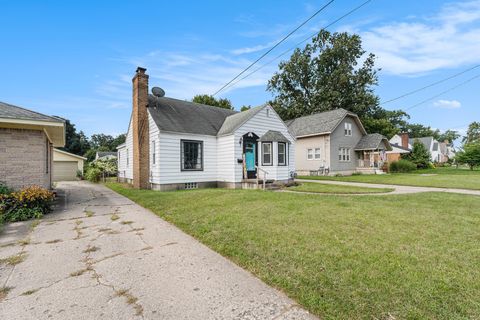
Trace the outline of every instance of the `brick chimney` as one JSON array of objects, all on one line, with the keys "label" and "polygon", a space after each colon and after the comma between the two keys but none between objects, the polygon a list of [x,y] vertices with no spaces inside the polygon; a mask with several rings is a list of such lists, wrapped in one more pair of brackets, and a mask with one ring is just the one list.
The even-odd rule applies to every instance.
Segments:
[{"label": "brick chimney", "polygon": [[402,132],[401,134],[400,132],[401,142],[401,146],[404,148],[408,148],[409,142],[409,134],[406,132]]},{"label": "brick chimney", "polygon": [[133,108],[132,112],[133,154],[133,187],[139,189],[149,189],[149,136],[148,113],[147,109],[148,103],[148,76],[145,68],[138,67],[135,75],[132,80],[133,86]]}]

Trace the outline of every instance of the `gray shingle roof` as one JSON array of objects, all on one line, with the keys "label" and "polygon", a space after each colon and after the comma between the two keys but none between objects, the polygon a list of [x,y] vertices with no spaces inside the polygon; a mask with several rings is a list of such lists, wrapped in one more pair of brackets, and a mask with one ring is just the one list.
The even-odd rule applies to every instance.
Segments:
[{"label": "gray shingle roof", "polygon": [[281,132],[272,130],[269,130],[262,136],[257,140],[260,141],[270,141],[285,142],[289,142],[289,141]]},{"label": "gray shingle roof", "polygon": [[55,117],[48,116],[40,113],[6,103],[0,101],[0,118],[16,119],[29,120],[41,121],[60,122],[64,122],[62,119]]},{"label": "gray shingle roof", "polygon": [[148,101],[150,114],[160,130],[175,132],[210,135],[217,135],[224,122],[227,117],[236,114],[240,114],[235,111],[186,101],[171,98],[149,95]]},{"label": "gray shingle roof", "polygon": [[241,112],[228,116],[225,120],[218,133],[219,136],[223,135],[227,135],[232,133],[248,120],[251,118],[264,108],[267,106],[265,105],[253,108],[246,111]]},{"label": "gray shingle roof", "polygon": [[99,158],[106,156],[115,156],[115,157],[117,156],[117,152],[104,152],[98,151],[100,152],[97,152],[98,159]]},{"label": "gray shingle roof", "polygon": [[[315,134],[331,133],[345,117],[345,116],[349,115],[354,117],[358,119],[356,115],[344,109],[341,108],[333,110],[301,117],[291,120],[286,121],[286,125],[290,128],[289,129],[296,137]],[[364,128],[362,126],[361,130]]]},{"label": "gray shingle roof", "polygon": [[422,137],[420,138],[410,138],[409,140],[409,144],[413,146],[415,140],[419,140],[426,148],[428,150],[430,150],[431,142],[432,144],[433,137]]},{"label": "gray shingle roof", "polygon": [[384,141],[384,143],[388,150],[392,148],[391,147],[389,143],[387,138],[380,134],[376,133],[372,134],[368,134],[363,136],[357,144],[355,148],[355,150],[375,150],[380,148],[383,146],[380,146],[381,142]]}]

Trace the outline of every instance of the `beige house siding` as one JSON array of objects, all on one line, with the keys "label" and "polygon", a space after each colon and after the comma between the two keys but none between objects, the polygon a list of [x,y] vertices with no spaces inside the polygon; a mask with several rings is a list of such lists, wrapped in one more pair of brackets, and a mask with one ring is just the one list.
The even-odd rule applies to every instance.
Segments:
[{"label": "beige house siding", "polygon": [[30,185],[38,185],[47,188],[51,188],[53,148],[44,131],[35,130],[0,128],[0,181],[12,188],[17,189]]},{"label": "beige house siding", "polygon": [[[302,138],[297,138],[295,146],[295,157],[296,173],[300,175],[308,175],[311,170],[318,170],[322,166],[330,168],[330,135],[319,135],[317,136],[308,137]],[[308,149],[312,149],[315,150],[316,148],[320,148],[320,159],[308,160],[307,155]]]}]

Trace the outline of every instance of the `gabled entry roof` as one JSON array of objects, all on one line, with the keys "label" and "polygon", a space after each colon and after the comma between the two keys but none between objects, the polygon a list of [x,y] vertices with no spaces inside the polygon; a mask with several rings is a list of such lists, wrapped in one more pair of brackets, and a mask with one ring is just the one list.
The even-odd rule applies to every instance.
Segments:
[{"label": "gabled entry roof", "polygon": [[269,130],[262,136],[257,140],[260,141],[265,141],[274,142],[272,141],[279,142],[289,142],[289,141],[281,132],[272,130]]}]

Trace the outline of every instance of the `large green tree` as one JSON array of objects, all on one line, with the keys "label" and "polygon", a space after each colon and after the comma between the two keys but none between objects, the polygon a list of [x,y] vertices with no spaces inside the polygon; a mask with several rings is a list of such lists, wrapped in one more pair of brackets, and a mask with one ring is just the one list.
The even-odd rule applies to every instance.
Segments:
[{"label": "large green tree", "polygon": [[202,95],[197,95],[193,97],[192,102],[208,105],[226,109],[234,110],[234,108],[230,100],[222,98],[216,99],[214,96],[210,95],[204,94]]},{"label": "large green tree", "polygon": [[480,122],[472,122],[469,126],[465,137],[463,139],[463,143],[468,144],[466,143],[471,143],[480,141]]},{"label": "large green tree", "polygon": [[272,104],[281,117],[286,120],[319,112],[342,108],[358,114],[369,132],[379,132],[389,136],[399,132],[399,128],[393,121],[405,121],[406,114],[398,110],[390,113],[379,106],[379,99],[374,92],[374,87],[378,84],[377,69],[374,64],[375,60],[374,54],[366,52],[362,47],[360,35],[344,33],[331,33],[322,29],[303,49],[296,49],[288,61],[282,61],[279,65],[279,69],[268,82],[267,88],[274,96]]},{"label": "large green tree", "polygon": [[474,142],[468,143],[463,146],[463,150],[457,153],[455,158],[458,163],[463,164],[467,164],[470,168],[472,170],[476,167],[480,166],[480,141],[478,141]]},{"label": "large green tree", "polygon": [[442,142],[447,141],[450,143],[451,143],[460,137],[460,135],[457,131],[453,130],[446,130],[446,131],[440,134],[438,138],[438,140]]},{"label": "large green tree", "polygon": [[65,119],[65,132],[66,130],[65,136],[66,140],[65,142],[65,146],[61,149],[68,152],[79,155],[84,155],[88,151],[90,147],[90,143],[86,135],[81,131],[77,133],[75,125],[71,123],[69,119]]}]

